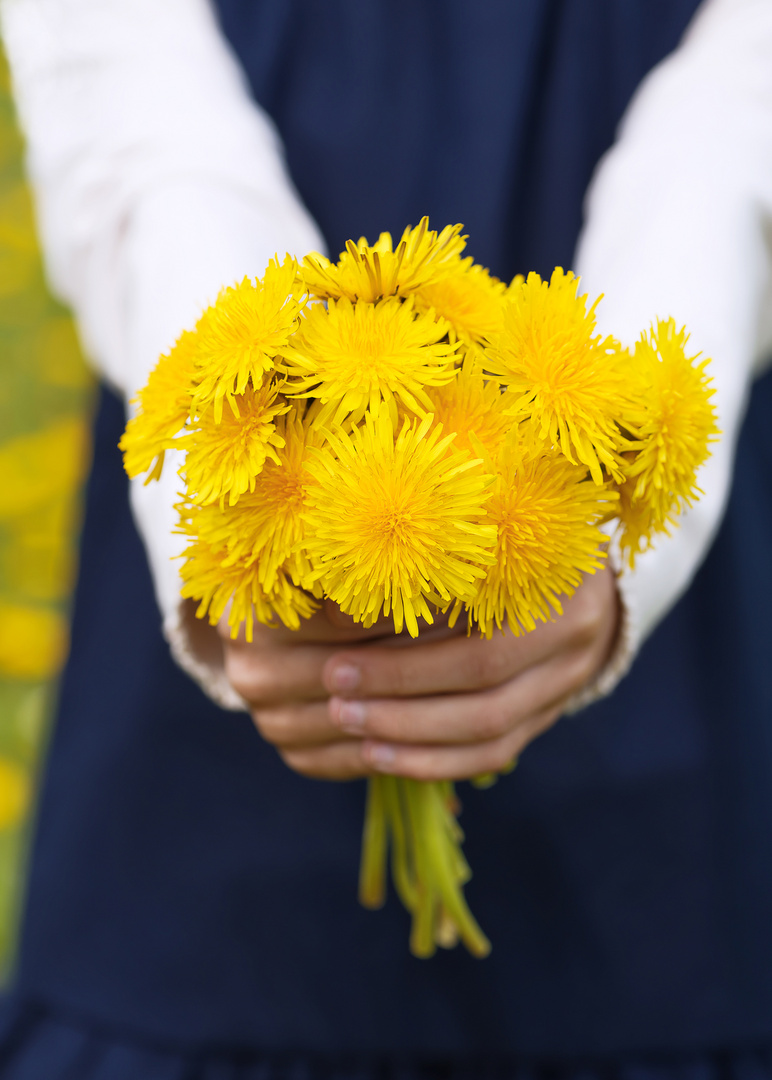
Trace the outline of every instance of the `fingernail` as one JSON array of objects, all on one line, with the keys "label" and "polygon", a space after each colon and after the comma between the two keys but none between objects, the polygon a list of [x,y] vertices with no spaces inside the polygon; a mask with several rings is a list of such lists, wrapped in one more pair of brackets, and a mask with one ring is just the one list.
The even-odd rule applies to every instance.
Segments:
[{"label": "fingernail", "polygon": [[354,734],[361,733],[365,724],[367,711],[365,706],[362,702],[356,701],[344,701],[339,702],[338,711],[338,721],[342,729],[347,732]]},{"label": "fingernail", "polygon": [[366,753],[370,763],[378,770],[388,772],[390,767],[395,761],[396,757],[396,753],[393,747],[385,744],[372,744],[367,749]]},{"label": "fingernail", "polygon": [[332,685],[332,689],[340,691],[350,691],[355,689],[360,685],[361,675],[359,668],[353,665],[347,664],[340,664],[333,669],[330,676],[330,680]]}]

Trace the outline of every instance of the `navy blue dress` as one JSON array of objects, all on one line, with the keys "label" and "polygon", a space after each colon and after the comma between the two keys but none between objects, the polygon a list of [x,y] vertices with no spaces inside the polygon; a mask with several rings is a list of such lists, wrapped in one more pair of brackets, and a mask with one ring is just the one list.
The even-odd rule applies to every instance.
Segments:
[{"label": "navy blue dress", "polygon": [[[632,673],[609,699],[560,724],[529,748],[515,774],[485,793],[461,784],[467,853],[476,874],[468,889],[470,904],[495,945],[491,957],[479,962],[460,949],[420,962],[407,953],[408,917],[394,897],[378,914],[362,910],[355,897],[365,785],[312,782],[293,774],[256,734],[248,717],[221,712],[172,664],[163,641],[145,558],[130,517],[117,445],[123,408],[106,390],[101,394],[69,660],[45,777],[16,980],[0,1012],[1,1080],[249,1080],[279,1078],[559,1077],[765,1078],[772,1076],[772,600],[772,448],[768,438],[772,377],[757,385],[741,442],[728,518],[694,586],[643,649]],[[571,264],[585,187],[637,83],[676,44],[697,0],[249,0],[219,0],[220,15],[260,102],[279,125],[294,180],[335,253],[349,236],[395,231],[429,213],[434,225],[464,221],[473,255],[499,275]]]}]

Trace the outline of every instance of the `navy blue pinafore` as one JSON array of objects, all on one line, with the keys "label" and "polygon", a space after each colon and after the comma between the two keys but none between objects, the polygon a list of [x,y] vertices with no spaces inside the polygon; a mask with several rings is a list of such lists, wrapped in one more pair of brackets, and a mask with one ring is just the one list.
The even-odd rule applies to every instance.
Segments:
[{"label": "navy blue pinafore", "polygon": [[[459,949],[420,962],[408,954],[408,917],[394,898],[377,914],[359,908],[355,894],[365,784],[324,784],[295,776],[257,735],[248,717],[220,712],[173,664],[164,643],[144,555],[131,520],[117,443],[124,419],[121,404],[104,390],[98,414],[72,641],[43,788],[16,979],[0,1013],[0,1076],[5,1080],[271,1080],[277,1078],[559,1077],[772,1078],[772,558],[771,378],[757,384],[740,443],[735,483],[726,522],[693,587],[645,646],[632,673],[610,698],[561,723],[528,749],[515,773],[487,792],[461,785],[467,854],[476,874],[468,889],[470,904],[495,945],[490,959],[477,961]],[[464,221],[473,255],[500,277],[571,264],[585,188],[637,83],[678,41],[697,0],[219,0],[222,25],[284,141],[291,175],[335,253],[347,238],[400,230],[428,212],[434,225]]]}]

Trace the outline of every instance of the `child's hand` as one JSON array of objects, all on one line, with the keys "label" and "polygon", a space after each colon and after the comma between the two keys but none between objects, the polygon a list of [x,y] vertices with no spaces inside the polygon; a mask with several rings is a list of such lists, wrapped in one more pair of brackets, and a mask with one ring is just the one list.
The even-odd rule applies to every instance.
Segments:
[{"label": "child's hand", "polygon": [[464,778],[502,769],[560,716],[567,700],[599,673],[615,642],[618,620],[618,599],[613,574],[607,569],[588,577],[573,597],[565,602],[563,615],[521,637],[495,634],[491,641],[441,627],[422,632],[418,640],[388,637],[389,619],[366,632],[328,606],[296,632],[257,627],[253,644],[230,640],[222,629],[226,671],[236,690],[250,703],[253,718],[263,737],[275,745],[285,762],[301,774],[326,779],[352,778],[380,771],[426,780]]}]

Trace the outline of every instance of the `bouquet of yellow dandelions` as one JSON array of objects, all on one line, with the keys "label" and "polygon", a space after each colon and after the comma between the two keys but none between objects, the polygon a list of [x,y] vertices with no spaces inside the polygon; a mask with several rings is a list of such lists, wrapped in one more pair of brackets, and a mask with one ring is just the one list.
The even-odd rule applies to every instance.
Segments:
[{"label": "bouquet of yellow dandelions", "polygon": [[[718,430],[706,362],[687,355],[687,336],[672,320],[656,322],[631,351],[595,331],[595,304],[577,293],[578,278],[557,268],[548,283],[534,273],[505,285],[465,255],[461,225],[432,232],[425,218],[394,246],[387,232],[373,245],[350,242],[336,263],[319,255],[271,261],[263,277],[227,288],[152,371],[121,442],[128,474],[159,477],[166,450],[184,450],[181,528],[189,538],[182,571],[184,596],[199,600],[198,615],[215,623],[226,613],[234,637],[242,625],[249,640],[255,621],[296,628],[328,597],[367,628],[383,614],[413,637],[440,612],[489,638],[495,630],[520,634],[551,618],[587,574],[604,565],[607,536],[598,526],[615,519],[620,546],[630,563],[699,495],[695,477]],[[422,957],[460,938],[474,955],[486,955],[490,945],[466,905],[462,888],[468,877],[452,784],[378,775],[369,781],[360,884],[361,901],[375,908],[384,901],[389,853],[395,889],[413,917],[411,950]]]}]

